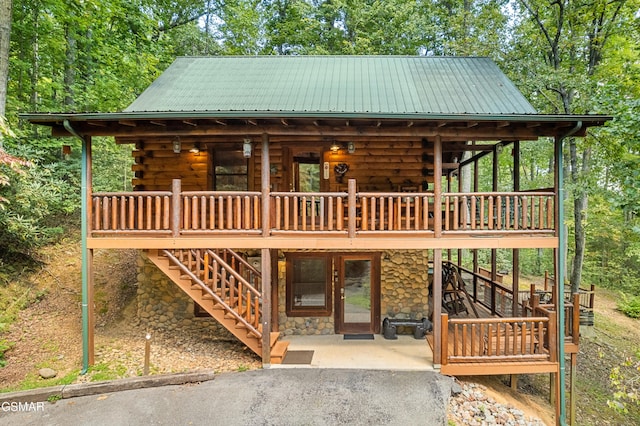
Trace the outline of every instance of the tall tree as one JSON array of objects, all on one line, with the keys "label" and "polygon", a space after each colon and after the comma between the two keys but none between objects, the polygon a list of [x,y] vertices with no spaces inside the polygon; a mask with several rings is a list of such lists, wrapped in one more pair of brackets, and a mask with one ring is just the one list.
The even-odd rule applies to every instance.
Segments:
[{"label": "tall tree", "polygon": [[[593,92],[601,76],[598,72],[611,37],[622,29],[622,22],[632,11],[624,11],[627,0],[597,0],[585,3],[568,0],[518,0],[525,20],[520,23],[518,43],[530,45],[527,50],[537,61],[528,63],[534,79],[539,100],[546,112],[570,114],[591,112],[599,108],[586,94]],[[585,250],[585,223],[590,189],[595,185],[591,171],[594,146],[590,140],[585,141],[568,137],[569,153],[569,175],[573,204],[574,250],[570,279],[572,291],[576,292],[581,284]]]},{"label": "tall tree", "polygon": [[4,117],[6,111],[7,91],[7,87],[9,67],[9,60],[10,40],[12,16],[12,0],[0,0],[0,117]]}]

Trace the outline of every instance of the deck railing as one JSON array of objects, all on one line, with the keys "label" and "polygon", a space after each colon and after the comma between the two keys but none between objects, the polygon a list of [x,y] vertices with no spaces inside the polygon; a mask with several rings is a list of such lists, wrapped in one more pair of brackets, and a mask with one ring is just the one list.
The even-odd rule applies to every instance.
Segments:
[{"label": "deck railing", "polygon": [[[382,233],[390,235],[397,233],[408,236],[435,235],[435,217],[442,216],[442,231],[446,234],[488,232],[498,235],[527,232],[553,234],[553,194],[545,192],[505,193],[446,193],[437,201],[434,193],[356,192],[356,181],[350,181],[347,192],[308,193],[298,192],[272,192],[265,201],[261,192],[243,191],[182,191],[180,181],[175,179],[171,191],[153,191],[116,193],[100,192],[91,195],[91,236],[136,235],[169,235],[175,237],[206,234],[265,235],[263,228],[268,218],[269,226],[267,235],[282,233],[326,233],[353,238],[359,235]],[[264,217],[265,202],[269,212],[269,218]]]},{"label": "deck railing", "polygon": [[457,363],[550,361],[555,362],[557,357],[554,348],[557,347],[555,328],[555,312],[548,312],[546,316],[510,318],[456,318],[450,319],[447,314],[442,314],[441,329],[442,342],[441,349],[441,359],[443,365]]},{"label": "deck railing", "polygon": [[466,232],[495,231],[553,232],[555,228],[554,215],[554,200],[555,194],[551,192],[490,192],[486,193],[443,193],[444,215],[443,227],[445,231],[462,231]]},{"label": "deck railing", "polygon": [[329,232],[346,233],[345,212],[347,205],[347,193],[343,192],[323,193],[281,192],[270,193],[272,203],[273,218],[272,231],[277,232],[286,231]]}]

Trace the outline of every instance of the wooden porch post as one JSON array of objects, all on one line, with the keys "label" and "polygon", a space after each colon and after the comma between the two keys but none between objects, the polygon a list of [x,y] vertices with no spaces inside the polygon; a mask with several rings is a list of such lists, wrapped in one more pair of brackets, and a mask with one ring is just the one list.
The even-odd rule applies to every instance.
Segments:
[{"label": "wooden porch post", "polygon": [[90,232],[91,223],[92,175],[92,145],[90,136],[84,136],[82,139],[82,209],[82,272],[82,303],[83,337],[83,373],[86,373],[88,367],[94,365],[95,361],[94,334],[95,323],[94,314],[94,283],[93,260],[93,249],[87,248],[87,239]]},{"label": "wooden porch post", "polygon": [[442,144],[441,137],[437,135],[434,141],[434,237],[439,239],[442,235],[442,157]]},{"label": "wooden porch post", "polygon": [[434,345],[433,356],[434,368],[439,368],[443,361],[441,358],[442,346],[441,320],[442,290],[442,249],[433,249],[433,277],[432,286],[433,308],[433,323]]},{"label": "wooden porch post", "polygon": [[261,179],[262,213],[262,236],[267,238],[270,234],[270,164],[269,141],[269,137],[266,133],[262,135],[261,160]]},{"label": "wooden porch post", "polygon": [[[271,362],[271,340],[270,336],[271,328],[271,281],[272,277],[271,272],[271,250],[265,247],[261,252],[262,298],[262,360],[263,366],[269,367]],[[262,135],[261,160],[261,181],[262,203],[262,237],[268,237],[270,233],[270,167],[269,144],[269,137],[266,133]]]},{"label": "wooden porch post", "polygon": [[[513,297],[512,304],[512,316],[518,316],[518,305],[519,283],[519,259],[520,249],[516,248],[512,252],[513,263],[512,268],[513,279],[512,286]],[[520,141],[515,141],[513,144],[513,158],[514,164],[513,186],[514,192],[520,192]]]},{"label": "wooden porch post", "polygon": [[[502,147],[501,143],[494,145],[492,161],[493,159],[492,176],[492,188],[493,192],[498,192],[498,179],[499,163],[499,159],[498,146]],[[497,249],[493,248],[491,250],[491,279],[494,283],[497,278]],[[492,285],[491,300],[491,311],[492,315],[496,315],[496,298],[495,287],[496,286]]]},{"label": "wooden porch post", "polygon": [[[473,270],[474,274],[473,279],[473,294],[474,302],[477,302],[478,298],[477,289],[478,284],[478,280],[477,276],[479,268],[478,250],[477,248],[473,250]],[[476,151],[473,151],[473,157],[476,158],[473,163],[474,165],[473,188],[473,192],[478,192],[479,186],[479,181],[478,160],[476,157]],[[473,144],[475,147],[476,141],[472,141]]]}]

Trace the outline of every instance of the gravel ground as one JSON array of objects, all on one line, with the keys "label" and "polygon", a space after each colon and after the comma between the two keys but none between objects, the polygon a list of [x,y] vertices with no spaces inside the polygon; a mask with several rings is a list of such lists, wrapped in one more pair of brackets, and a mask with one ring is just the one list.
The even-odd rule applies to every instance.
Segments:
[{"label": "gravel ground", "polygon": [[461,392],[450,398],[448,419],[450,424],[469,426],[501,425],[518,426],[545,426],[545,423],[538,419],[527,415],[522,411],[509,405],[499,403],[494,399],[487,395],[487,388],[482,385],[474,383],[460,383],[461,388]]}]

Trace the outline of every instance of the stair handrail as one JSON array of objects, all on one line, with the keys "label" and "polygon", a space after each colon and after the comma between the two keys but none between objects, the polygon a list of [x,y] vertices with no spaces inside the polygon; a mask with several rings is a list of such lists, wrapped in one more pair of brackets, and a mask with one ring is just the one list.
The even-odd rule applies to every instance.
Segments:
[{"label": "stair handrail", "polygon": [[257,275],[260,279],[262,278],[261,273],[260,271],[259,271],[245,259],[240,255],[234,251],[230,249],[225,248],[223,249],[219,249],[229,254],[236,259],[246,267],[253,273]]},{"label": "stair handrail", "polygon": [[[239,281],[250,290],[252,294],[257,296],[262,297],[262,293],[258,290],[247,280],[235,270],[229,267],[225,269]],[[214,251],[210,249],[206,249],[206,253],[221,264],[223,265],[227,265],[226,261],[222,258]],[[196,254],[193,249],[192,252],[195,256]],[[204,262],[203,258],[200,259]]]},{"label": "stair handrail", "polygon": [[[248,330],[256,335],[259,340],[262,336],[262,333],[258,330],[233,309],[220,297],[201,280],[175,256],[170,251],[166,249],[162,252],[187,275],[191,278],[192,282],[194,282],[208,294],[219,304],[225,307],[225,311],[232,316],[239,322],[243,324]],[[248,285],[254,290],[252,286]],[[232,272],[236,272],[231,270],[230,270]]]}]

